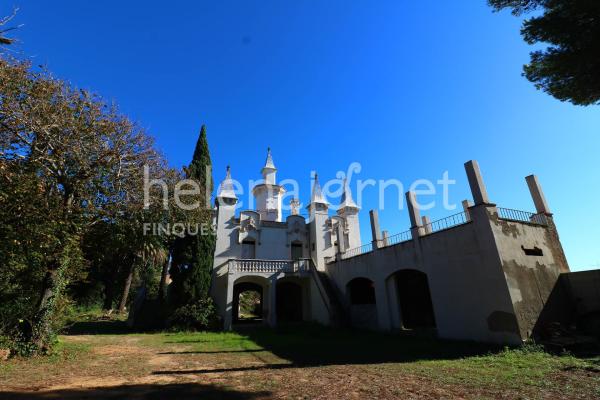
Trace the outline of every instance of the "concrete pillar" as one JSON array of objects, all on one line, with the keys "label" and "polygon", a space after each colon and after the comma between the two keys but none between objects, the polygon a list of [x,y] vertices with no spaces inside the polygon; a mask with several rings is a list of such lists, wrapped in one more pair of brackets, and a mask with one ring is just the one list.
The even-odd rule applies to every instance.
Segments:
[{"label": "concrete pillar", "polygon": [[224,330],[232,330],[233,305],[233,298],[234,280],[231,274],[227,274],[227,285],[226,298],[225,309]]},{"label": "concrete pillar", "polygon": [[409,214],[411,225],[411,233],[413,240],[423,235],[422,222],[420,214],[418,207],[415,192],[406,192],[406,196]]},{"label": "concrete pillar", "polygon": [[270,279],[269,292],[269,320],[268,322],[269,326],[274,327],[277,325],[276,301],[276,295],[277,277],[275,276]]},{"label": "concrete pillar", "polygon": [[422,222],[424,229],[424,233],[426,234],[430,234],[432,233],[432,229],[430,217],[428,216],[423,216],[422,218]]},{"label": "concrete pillar", "polygon": [[386,280],[387,295],[388,305],[389,303],[390,321],[392,330],[401,330],[403,326],[399,301],[396,278],[395,276],[391,276]]},{"label": "concrete pillar", "polygon": [[418,227],[421,225],[421,221],[420,212],[417,205],[416,196],[414,192],[408,191],[410,192],[406,192],[406,197],[411,225],[411,227]]},{"label": "concrete pillar", "polygon": [[386,230],[385,230],[382,232],[383,236],[383,246],[389,246],[389,232]]},{"label": "concrete pillar", "polygon": [[388,300],[386,282],[380,279],[376,279],[374,283],[375,285],[375,292],[376,302],[377,316],[379,328],[384,331],[389,331],[392,329],[392,325],[389,305]]},{"label": "concrete pillar", "polygon": [[490,204],[487,192],[481,173],[478,163],[474,159],[465,163],[465,168],[473,198],[476,205],[483,204]]},{"label": "concrete pillar", "polygon": [[468,200],[463,200],[462,202],[463,210],[465,214],[467,222],[471,220],[469,209],[473,204]]},{"label": "concrete pillar", "polygon": [[550,210],[546,201],[545,197],[538,179],[536,175],[531,175],[526,177],[526,181],[529,188],[530,193],[535,205],[535,207],[538,213],[551,214]]},{"label": "concrete pillar", "polygon": [[372,234],[373,248],[377,248],[381,247],[382,243],[381,231],[380,228],[378,214],[377,210],[370,210],[369,214],[370,216],[371,230]]}]

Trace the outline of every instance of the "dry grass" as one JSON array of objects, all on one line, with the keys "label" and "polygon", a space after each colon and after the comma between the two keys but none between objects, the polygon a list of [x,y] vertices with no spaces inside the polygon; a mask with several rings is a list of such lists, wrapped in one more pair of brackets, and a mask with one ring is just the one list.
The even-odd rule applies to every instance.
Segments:
[{"label": "dry grass", "polygon": [[275,398],[363,399],[368,398],[437,399],[594,399],[600,397],[600,371],[597,360],[583,360],[568,355],[554,356],[535,349],[497,349],[471,343],[443,342],[427,339],[360,332],[338,331],[310,326],[297,326],[273,331],[265,329],[250,329],[235,333],[124,334],[112,329],[110,334],[78,335],[63,336],[61,346],[53,356],[26,360],[13,359],[0,364],[0,398],[33,399],[60,398],[166,398],[189,399],[232,398],[236,399]]}]

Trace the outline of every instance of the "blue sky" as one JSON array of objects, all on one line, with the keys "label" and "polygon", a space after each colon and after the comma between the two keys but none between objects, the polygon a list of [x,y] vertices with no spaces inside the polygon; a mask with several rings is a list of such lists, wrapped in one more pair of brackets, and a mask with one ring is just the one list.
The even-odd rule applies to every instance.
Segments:
[{"label": "blue sky", "polygon": [[[600,214],[597,210],[600,182],[598,165],[600,109],[577,107],[558,101],[537,90],[521,76],[521,65],[527,62],[530,49],[519,36],[520,21],[507,13],[493,14],[484,0],[456,1],[432,0],[356,1],[248,1],[71,1],[13,0],[21,8],[16,22],[26,24],[18,33],[21,51],[37,64],[46,64],[56,75],[117,102],[123,111],[149,130],[173,167],[189,163],[201,123],[207,125],[217,183],[229,163],[236,180],[258,179],[268,145],[272,148],[280,178],[295,178],[301,183],[301,201],[308,200],[310,171],[317,170],[324,181],[356,160],[363,166],[358,178],[399,179],[408,185],[416,179],[439,180],[445,170],[457,183],[450,191],[450,200],[457,203],[470,196],[462,163],[470,159],[479,160],[491,200],[504,207],[534,211],[524,178],[532,172],[538,175],[555,218],[571,268],[576,270],[600,267]],[[383,228],[393,233],[408,229],[407,211],[388,207],[380,213]],[[377,190],[365,191],[361,221],[363,242],[370,241],[367,209],[378,207]],[[440,207],[425,213],[436,219],[453,213]],[[397,196],[390,188],[385,199],[390,205]],[[5,1],[0,11],[11,11]]]}]

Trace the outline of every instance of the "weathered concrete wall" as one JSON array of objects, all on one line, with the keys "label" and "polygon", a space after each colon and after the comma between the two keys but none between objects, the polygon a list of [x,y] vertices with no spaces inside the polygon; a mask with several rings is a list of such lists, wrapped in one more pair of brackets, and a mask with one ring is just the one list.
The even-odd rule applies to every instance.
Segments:
[{"label": "weathered concrete wall", "polygon": [[561,246],[551,231],[552,228],[523,222],[510,221],[501,219],[490,209],[490,216],[491,226],[501,259],[502,266],[517,319],[520,334],[523,339],[530,337],[542,311],[557,283],[558,278],[562,270],[566,268]]},{"label": "weathered concrete wall", "polygon": [[378,329],[386,330],[402,328],[398,298],[393,281],[396,272],[407,269],[413,269],[427,274],[438,333],[443,338],[476,340],[488,342],[519,343],[520,339],[511,301],[493,236],[486,225],[485,206],[472,208],[473,222],[458,226],[413,240],[377,250],[373,252],[327,265],[328,272],[341,292],[346,294],[346,285],[352,279],[363,276],[375,282]]}]

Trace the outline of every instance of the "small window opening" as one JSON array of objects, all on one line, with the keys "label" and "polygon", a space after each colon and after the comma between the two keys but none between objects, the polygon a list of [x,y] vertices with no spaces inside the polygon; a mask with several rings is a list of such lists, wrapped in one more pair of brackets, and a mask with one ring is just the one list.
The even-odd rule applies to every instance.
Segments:
[{"label": "small window opening", "polygon": [[537,247],[531,248],[526,248],[523,246],[521,246],[522,250],[524,251],[525,255],[530,256],[543,256],[543,250]]}]

